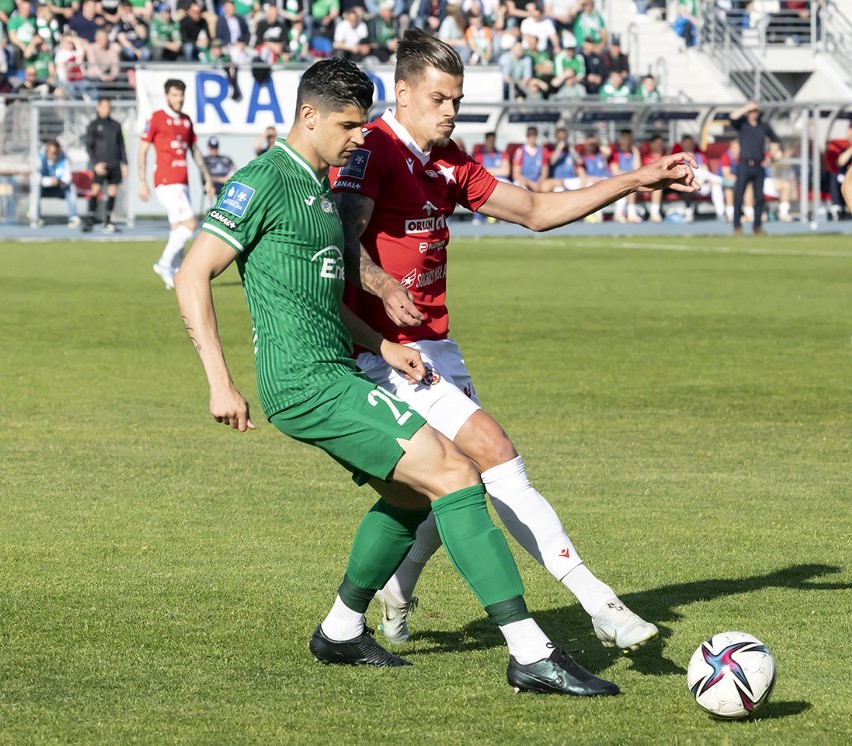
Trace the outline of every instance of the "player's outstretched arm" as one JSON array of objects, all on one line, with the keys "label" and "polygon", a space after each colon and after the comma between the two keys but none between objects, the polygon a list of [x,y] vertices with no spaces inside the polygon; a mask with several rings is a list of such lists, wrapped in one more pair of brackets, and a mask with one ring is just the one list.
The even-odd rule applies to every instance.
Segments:
[{"label": "player's outstretched arm", "polygon": [[200,171],[207,196],[212,200],[216,195],[215,185],[207,168],[204,156],[197,144],[192,144],[192,150],[193,158]]},{"label": "player's outstretched arm", "polygon": [[552,193],[537,193],[503,182],[498,183],[490,197],[479,210],[483,214],[509,222],[514,222],[535,231],[546,231],[579,220],[636,191],[652,191],[664,188],[686,192],[698,191],[701,187],[695,180],[693,170],[697,165],[690,154],[678,153],[660,159],[639,169],[600,181],[590,186],[566,192]]},{"label": "player's outstretched arm", "polygon": [[425,318],[415,305],[410,292],[374,262],[360,241],[361,236],[369,223],[373,213],[375,203],[372,199],[359,195],[345,192],[335,195],[338,210],[343,224],[345,239],[344,260],[347,280],[382,299],[388,317],[398,326],[418,326]]},{"label": "player's outstretched arm", "polygon": [[409,383],[414,384],[420,382],[425,374],[425,368],[419,351],[413,348],[386,340],[357,316],[346,304],[341,303],[341,318],[349,331],[355,343],[379,355],[393,368],[403,375]]},{"label": "player's outstretched arm", "polygon": [[256,428],[250,417],[248,402],[235,387],[226,362],[219,338],[217,320],[212,296],[211,281],[225,270],[236,258],[235,250],[220,239],[202,231],[196,239],[175,277],[175,288],[185,328],[203,366],[210,388],[210,412],[216,422],[222,423],[242,432]]},{"label": "player's outstretched arm", "polygon": [[139,196],[142,201],[148,201],[150,194],[147,178],[147,156],[150,145],[150,143],[142,139],[139,144],[137,159],[137,163],[139,186]]}]

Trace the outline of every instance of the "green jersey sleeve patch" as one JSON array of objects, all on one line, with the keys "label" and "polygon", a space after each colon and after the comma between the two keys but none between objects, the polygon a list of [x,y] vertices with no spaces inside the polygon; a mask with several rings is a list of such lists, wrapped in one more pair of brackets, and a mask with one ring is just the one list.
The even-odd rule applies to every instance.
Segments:
[{"label": "green jersey sleeve patch", "polygon": [[255,193],[255,189],[236,181],[232,181],[226,190],[221,194],[217,207],[218,209],[229,213],[237,217],[242,217]]}]

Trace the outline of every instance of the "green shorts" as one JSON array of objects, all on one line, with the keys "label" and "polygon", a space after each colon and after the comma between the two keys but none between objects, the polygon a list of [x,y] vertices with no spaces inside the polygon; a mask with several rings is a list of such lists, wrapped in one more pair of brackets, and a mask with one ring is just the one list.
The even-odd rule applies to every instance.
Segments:
[{"label": "green shorts", "polygon": [[342,377],[308,399],[272,416],[269,421],[283,433],[295,439],[320,448],[353,473],[353,481],[362,486],[371,478],[388,479],[404,452],[397,439],[408,440],[425,424],[424,418],[395,396],[366,379],[361,373]]}]

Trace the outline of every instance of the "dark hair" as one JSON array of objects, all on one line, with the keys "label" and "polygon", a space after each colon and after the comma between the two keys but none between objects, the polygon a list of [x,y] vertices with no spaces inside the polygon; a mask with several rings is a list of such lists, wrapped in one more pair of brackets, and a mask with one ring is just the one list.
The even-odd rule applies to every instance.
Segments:
[{"label": "dark hair", "polygon": [[168,79],[164,85],[164,89],[165,93],[168,93],[170,89],[174,88],[178,89],[184,93],[186,89],[186,85],[184,81],[179,79]]},{"label": "dark hair", "polygon": [[415,28],[408,28],[398,46],[395,74],[395,81],[416,82],[428,68],[435,68],[441,72],[460,77],[464,75],[464,66],[458,54],[452,47],[435,37],[422,30]]},{"label": "dark hair", "polygon": [[297,93],[296,108],[297,112],[304,103],[310,103],[322,111],[340,111],[350,104],[366,111],[372,106],[374,86],[372,82],[353,62],[340,58],[329,58],[317,62],[307,69],[301,79]]},{"label": "dark hair", "polygon": [[[496,132],[494,131],[490,131],[485,133],[484,137],[487,138],[492,137],[496,138]],[[852,126],[852,122],[850,122],[850,126]]]}]

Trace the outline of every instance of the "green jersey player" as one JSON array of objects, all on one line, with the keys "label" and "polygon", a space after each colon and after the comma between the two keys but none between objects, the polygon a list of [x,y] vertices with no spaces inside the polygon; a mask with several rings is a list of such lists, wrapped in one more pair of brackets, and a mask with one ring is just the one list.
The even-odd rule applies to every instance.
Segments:
[{"label": "green jersey player", "polygon": [[295,120],[288,137],[239,171],[227,182],[176,278],[175,285],[185,325],[202,363],[210,385],[210,410],[215,420],[242,432],[254,428],[247,403],[232,381],[219,341],[210,281],[237,260],[253,325],[258,388],[266,416],[283,433],[321,448],[349,470],[358,484],[368,483],[382,495],[357,528],[345,574],[331,611],[312,636],[309,646],[316,659],[328,663],[394,666],[411,665],[378,645],[365,626],[364,614],[376,590],[384,586],[411,547],[417,528],[431,509],[449,557],[506,638],[510,655],[507,680],[519,689],[588,696],[617,694],[619,687],[592,675],[550,642],[526,609],[521,581],[505,540],[488,515],[483,488],[474,464],[405,403],[366,380],[350,358],[352,339],[380,353],[388,363],[418,381],[425,373],[418,352],[382,339],[341,304],[345,278],[343,229],[332,199],[327,174],[330,165],[343,166],[364,141],[362,130],[372,98],[373,84],[351,63],[337,58],[318,62],[305,72],[298,89]]}]

